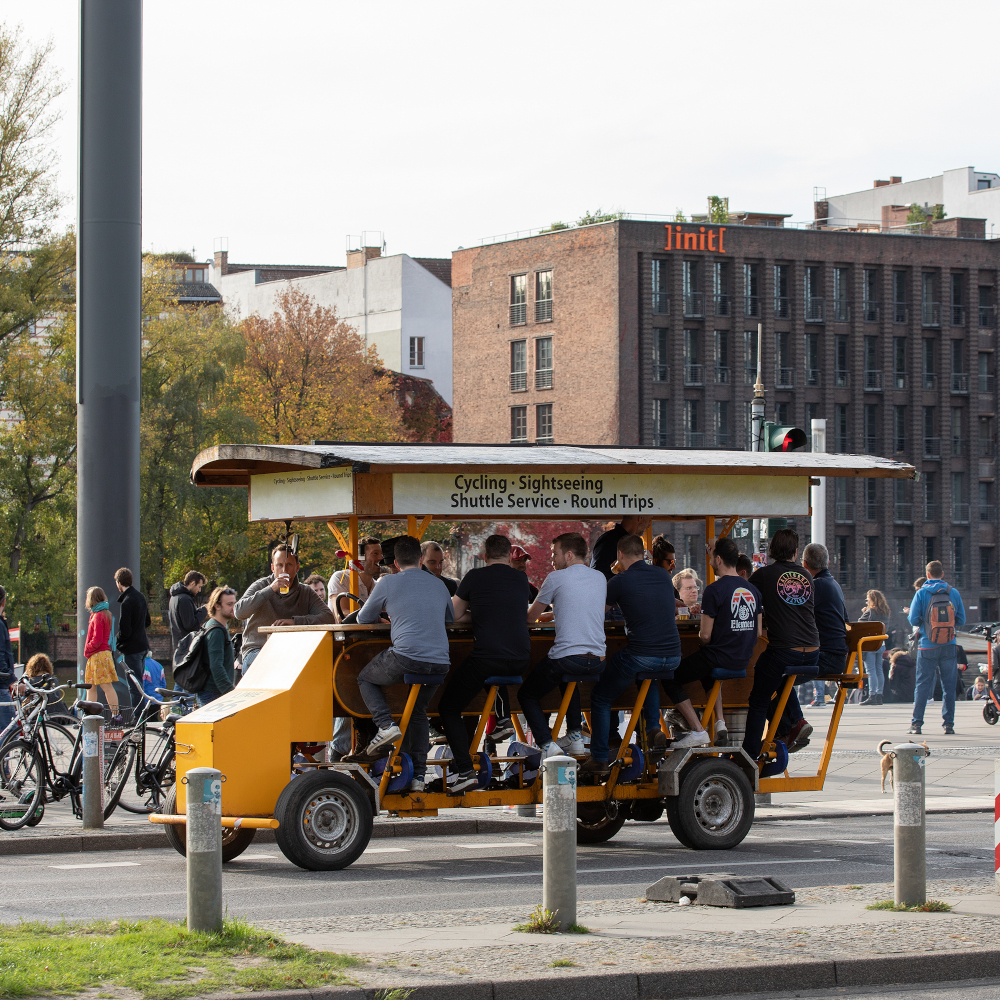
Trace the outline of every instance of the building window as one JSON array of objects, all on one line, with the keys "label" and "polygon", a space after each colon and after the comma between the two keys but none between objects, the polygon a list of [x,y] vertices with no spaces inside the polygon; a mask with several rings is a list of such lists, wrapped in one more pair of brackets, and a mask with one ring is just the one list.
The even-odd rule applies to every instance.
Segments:
[{"label": "building window", "polygon": [[794,370],[792,366],[790,343],[790,334],[785,331],[775,333],[776,388],[794,388]]},{"label": "building window", "polygon": [[912,504],[909,499],[909,484],[903,480],[893,480],[894,508],[894,522],[898,524],[911,524],[913,520]]},{"label": "building window", "polygon": [[190,282],[205,282],[205,268],[187,268],[185,271],[185,281]]},{"label": "building window", "polygon": [[907,320],[907,273],[903,271],[893,271],[892,276],[893,310],[893,322],[904,324]]},{"label": "building window", "polygon": [[932,273],[922,273],[921,278],[921,322],[923,327],[937,327],[941,326],[940,304],[936,299],[936,275]]},{"label": "building window", "polygon": [[684,384],[688,386],[698,386],[704,384],[704,372],[700,354],[700,331],[696,329],[684,329],[683,334],[683,368]]},{"label": "building window", "polygon": [[893,408],[893,449],[894,453],[899,454],[906,451],[906,431],[907,409],[906,405],[895,405]]},{"label": "building window", "polygon": [[879,573],[879,538],[875,536],[865,536],[865,566],[866,588],[878,589],[880,584]]},{"label": "building window", "polygon": [[791,422],[789,414],[789,402],[777,402],[775,405],[775,423],[780,426],[789,426]]},{"label": "building window", "polygon": [[907,341],[905,337],[893,337],[893,385],[895,389],[906,389],[907,350]]},{"label": "building window", "polygon": [[713,266],[713,293],[715,316],[728,316],[730,312],[728,288],[729,278],[729,266],[727,261],[716,261]]},{"label": "building window", "polygon": [[[993,559],[993,547],[980,546],[980,579],[979,584],[981,589],[991,591],[996,589],[997,583]],[[983,618],[982,620],[992,620],[992,618]]]},{"label": "building window", "polygon": [[845,322],[849,321],[849,269],[845,267],[835,267],[833,271],[833,297],[834,321]]},{"label": "building window", "polygon": [[540,404],[536,406],[536,442],[540,444],[551,444],[554,442],[553,431],[553,404]]},{"label": "building window", "polygon": [[668,399],[653,399],[653,443],[655,447],[669,447],[668,404]]},{"label": "building window", "polygon": [[749,401],[744,401],[744,425],[748,450],[753,450],[749,448],[753,441],[753,432],[752,403]]},{"label": "building window", "polygon": [[684,400],[683,411],[684,446],[688,448],[704,448],[704,434],[700,424],[699,401],[695,400]]},{"label": "building window", "polygon": [[939,517],[937,495],[937,487],[936,472],[922,472],[924,504],[923,516],[925,521],[937,521]]},{"label": "building window", "polygon": [[511,443],[527,443],[527,406],[516,406],[510,408],[511,418]]},{"label": "building window", "polygon": [[748,330],[744,332],[744,384],[752,386],[756,381],[758,342],[757,330]]},{"label": "building window", "polygon": [[851,452],[848,428],[848,404],[834,404],[834,451],[842,454]]},{"label": "building window", "polygon": [[936,419],[935,406],[923,406],[923,457],[930,459],[940,459],[940,439],[936,432]]},{"label": "building window", "polygon": [[849,350],[848,337],[844,335],[836,335],[834,345],[835,351],[834,384],[836,388],[847,388],[849,379]]},{"label": "building window", "polygon": [[979,521],[986,523],[992,522],[994,516],[993,493],[993,483],[988,481],[979,482]]},{"label": "building window", "polygon": [[965,586],[965,539],[962,537],[952,537],[952,578],[950,582],[953,586],[960,588]]},{"label": "building window", "polygon": [[995,321],[995,311],[992,302],[993,294],[993,290],[992,286],[978,286],[978,323],[981,328],[993,328]]},{"label": "building window", "polygon": [[758,265],[753,263],[744,263],[744,294],[745,298],[744,309],[745,317],[760,317],[758,282]]},{"label": "building window", "polygon": [[409,364],[411,368],[424,368],[424,337],[409,337],[409,348],[410,360]]},{"label": "building window", "polygon": [[969,505],[965,493],[965,472],[951,472],[951,490],[952,512],[951,517],[952,523],[961,524],[969,523]]},{"label": "building window", "polygon": [[993,376],[991,372],[992,362],[992,354],[987,352],[978,352],[978,390],[980,394],[992,394],[993,388]]},{"label": "building window", "polygon": [[964,351],[964,340],[951,340],[951,362],[950,393],[955,394],[968,394],[970,386],[970,380],[966,369]]},{"label": "building window", "polygon": [[981,415],[978,419],[979,457],[984,458],[994,458],[996,451],[996,443],[994,429],[993,417],[988,415]]},{"label": "building window", "polygon": [[700,318],[704,316],[703,295],[700,290],[700,276],[698,262],[686,260],[682,262],[682,288],[684,304],[684,317]]},{"label": "building window", "polygon": [[820,366],[819,333],[805,333],[804,340],[805,382],[806,386],[818,386],[822,384],[822,372]]},{"label": "building window", "polygon": [[667,382],[669,377],[668,352],[668,334],[666,329],[658,329],[654,331],[653,344],[653,380],[657,382]]},{"label": "building window", "polygon": [[527,342],[523,340],[510,342],[510,391],[527,391]]},{"label": "building window", "polygon": [[664,259],[653,259],[652,264],[652,312],[656,315],[667,315],[669,311],[668,280],[668,261]]},{"label": "building window", "polygon": [[964,326],[965,319],[964,312],[965,308],[964,301],[964,288],[965,276],[960,273],[952,273],[950,281],[951,291],[951,301],[950,305],[951,319],[951,326]]},{"label": "building window", "polygon": [[862,305],[863,321],[868,322],[878,322],[878,271],[873,268],[864,268],[863,272],[862,289]]},{"label": "building window", "polygon": [[786,264],[779,264],[774,266],[774,314],[776,318],[788,318],[790,314],[789,291],[788,287],[790,266]]},{"label": "building window", "polygon": [[717,401],[714,403],[715,443],[716,448],[725,449],[730,448],[730,436],[729,401]]},{"label": "building window", "polygon": [[806,402],[804,412],[804,428],[807,438],[807,449],[812,452],[812,421],[818,418],[819,404],[814,402]]},{"label": "building window", "polygon": [[825,298],[820,294],[822,290],[820,272],[820,266],[811,265],[804,268],[805,322],[824,322]]},{"label": "building window", "polygon": [[535,389],[551,389],[553,385],[553,364],[552,337],[538,338],[535,342],[536,349],[535,384]]},{"label": "building window", "polygon": [[730,379],[728,331],[716,330],[714,334],[714,380],[716,384],[730,384]]},{"label": "building window", "polygon": [[526,323],[527,281],[527,274],[512,276],[510,280],[510,325],[522,325]]},{"label": "building window", "polygon": [[877,521],[879,518],[879,509],[877,499],[878,492],[877,481],[871,478],[864,479],[863,493],[864,501],[864,519],[867,521]]},{"label": "building window", "polygon": [[865,404],[864,409],[864,455],[877,455],[881,452],[880,439],[880,417],[878,404]]},{"label": "building window", "polygon": [[938,558],[937,539],[933,536],[924,537],[924,565]]},{"label": "building window", "polygon": [[853,589],[850,573],[849,560],[849,536],[840,535],[835,537],[832,569],[838,581],[843,589],[849,590]]},{"label": "building window", "polygon": [[535,278],[535,322],[551,321],[552,317],[552,270],[537,272]]},{"label": "building window", "polygon": [[923,388],[926,390],[932,390],[936,388],[936,370],[935,341],[930,338],[924,338],[922,345],[923,374],[922,378]]},{"label": "building window", "polygon": [[952,457],[961,457],[964,450],[963,440],[965,436],[963,432],[963,409],[960,407],[951,407],[951,449]]},{"label": "building window", "polygon": [[874,336],[865,336],[863,341],[864,355],[864,390],[869,391],[881,391],[883,387],[882,374],[879,357],[878,338]]},{"label": "building window", "polygon": [[854,504],[849,501],[849,481],[844,478],[836,478],[834,482],[834,506],[835,522],[843,524],[854,524]]},{"label": "building window", "polygon": [[894,584],[897,589],[903,589],[907,586],[910,576],[908,561],[908,540],[906,536],[894,536]]}]

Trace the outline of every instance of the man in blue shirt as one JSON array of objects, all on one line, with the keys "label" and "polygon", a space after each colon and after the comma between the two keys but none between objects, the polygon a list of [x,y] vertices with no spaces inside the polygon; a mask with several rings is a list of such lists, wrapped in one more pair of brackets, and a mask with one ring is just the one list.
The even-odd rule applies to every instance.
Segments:
[{"label": "man in blue shirt", "polygon": [[937,672],[940,672],[942,691],[942,710],[944,734],[954,736],[954,726],[957,673],[957,647],[954,630],[950,630],[950,638],[940,633],[941,629],[929,628],[932,605],[938,606],[945,596],[954,610],[954,627],[959,627],[966,623],[965,609],[959,592],[943,580],[943,567],[940,561],[934,560],[926,565],[926,581],[916,594],[911,604],[908,618],[911,625],[919,626],[919,637],[912,723],[908,733],[915,735],[921,735],[926,702],[933,690]]},{"label": "man in blue shirt", "polygon": [[[628,645],[610,658],[591,695],[591,755],[581,767],[580,773],[602,776],[609,772],[609,742],[611,705],[635,680],[637,672],[673,671],[680,662],[680,640],[676,625],[672,581],[665,569],[645,564],[643,537],[624,533],[618,540],[617,560],[623,571],[608,580],[606,606],[618,605],[625,617]],[[659,698],[656,684],[651,684],[643,708],[647,729],[659,731]]]}]

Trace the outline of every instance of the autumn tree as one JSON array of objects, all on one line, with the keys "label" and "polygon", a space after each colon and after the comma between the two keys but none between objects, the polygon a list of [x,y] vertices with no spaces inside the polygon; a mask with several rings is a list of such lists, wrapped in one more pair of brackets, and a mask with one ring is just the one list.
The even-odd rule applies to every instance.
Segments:
[{"label": "autumn tree", "polygon": [[240,324],[244,358],[234,371],[233,388],[246,416],[258,425],[260,440],[275,443],[306,443],[312,440],[384,441],[401,439],[401,414],[393,393],[393,385],[373,347],[367,347],[355,328],[338,318],[335,308],[321,307],[299,289],[288,289],[278,298],[276,312],[268,318],[252,315]]}]

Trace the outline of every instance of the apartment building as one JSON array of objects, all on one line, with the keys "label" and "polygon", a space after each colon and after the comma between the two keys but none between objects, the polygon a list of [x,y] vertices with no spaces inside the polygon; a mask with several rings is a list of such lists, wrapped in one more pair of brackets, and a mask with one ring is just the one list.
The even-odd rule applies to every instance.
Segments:
[{"label": "apartment building", "polygon": [[[994,620],[998,615],[996,463],[997,459],[996,302],[1000,242],[986,240],[983,219],[949,219],[948,235],[786,227],[783,216],[754,214],[755,226],[620,220],[462,249],[452,254],[455,441],[644,445],[658,448],[748,448],[750,402],[757,363],[758,324],[763,325],[762,355],[768,419],[807,429],[812,418],[826,418],[828,451],[893,456],[920,470],[919,481],[836,480],[828,490],[828,548],[853,612],[868,588],[883,589],[895,607],[908,602],[912,582],[929,559],[940,559],[976,614]],[[695,563],[700,539],[680,526],[664,524],[683,561]],[[805,540],[810,526],[805,519],[795,526]]]}]

